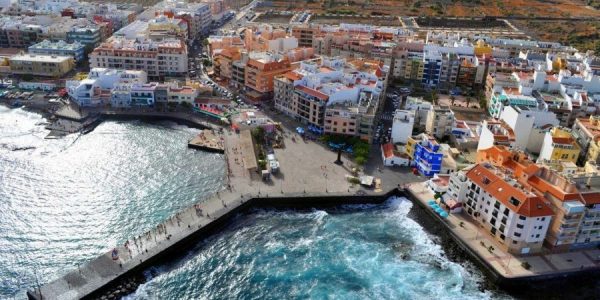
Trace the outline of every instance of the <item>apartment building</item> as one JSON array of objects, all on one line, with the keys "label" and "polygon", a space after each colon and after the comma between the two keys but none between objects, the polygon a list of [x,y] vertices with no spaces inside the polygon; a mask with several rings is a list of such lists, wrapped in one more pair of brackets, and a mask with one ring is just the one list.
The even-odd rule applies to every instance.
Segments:
[{"label": "apartment building", "polygon": [[231,67],[232,69],[232,78],[231,76],[230,86],[236,89],[242,89],[245,85],[245,71],[247,59],[247,56],[245,60],[242,56],[242,60],[236,61],[233,62]]},{"label": "apartment building", "polygon": [[189,38],[190,30],[188,27],[188,22],[184,19],[175,17],[173,14],[168,13],[161,15],[157,16],[147,22],[147,34],[149,38],[156,40],[167,38],[180,38],[186,40]]},{"label": "apartment building", "polygon": [[395,110],[392,126],[391,137],[392,143],[397,144],[406,144],[408,140],[412,135],[413,130],[415,121],[415,112],[410,110]]},{"label": "apartment building", "polygon": [[133,83],[130,88],[131,100],[131,106],[153,106],[155,102],[155,92],[158,86],[158,83]]},{"label": "apartment building", "polygon": [[511,149],[516,148],[516,139],[514,131],[507,123],[501,120],[497,121],[492,119],[490,120],[484,120],[481,125],[478,131],[480,137],[477,149],[478,151],[487,149],[497,145],[505,146]]},{"label": "apartment building", "polygon": [[431,135],[435,136],[436,138],[441,139],[445,137],[449,137],[451,133],[455,123],[455,117],[453,111],[449,107],[445,106],[435,106],[430,110],[428,112],[426,122],[426,132]]},{"label": "apartment building", "polygon": [[69,56],[57,56],[33,54],[19,54],[9,58],[10,70],[12,74],[21,75],[28,75],[45,77],[60,78],[69,72],[74,68],[75,64],[73,57]]},{"label": "apartment building", "polygon": [[269,24],[257,24],[246,28],[244,38],[244,46],[247,51],[256,51],[261,52],[268,51],[281,52],[296,48],[299,46],[297,38],[293,36],[288,36],[286,30],[282,28],[275,28]]},{"label": "apartment building", "polygon": [[101,29],[97,26],[86,25],[82,26],[76,26],[70,29],[67,33],[67,42],[78,42],[82,44],[86,47],[86,51],[90,51],[99,45],[102,40]]},{"label": "apartment building", "polygon": [[211,6],[207,3],[192,3],[187,1],[173,0],[165,0],[157,3],[155,6],[148,9],[138,17],[138,19],[147,20],[154,18],[158,12],[172,15],[187,21],[189,28],[189,38],[194,39],[203,34],[208,33],[212,21]]},{"label": "apartment building", "polygon": [[147,74],[145,71],[123,70],[100,68],[92,68],[88,74],[87,78],[80,81],[74,80],[66,82],[66,88],[70,98],[80,106],[98,106],[113,103],[117,106],[129,106],[132,102],[131,97],[122,97],[121,95],[116,95],[114,101],[111,92],[115,87],[118,94],[122,94],[130,91],[130,86],[135,83],[143,84],[147,82]]},{"label": "apartment building", "polygon": [[429,113],[429,111],[433,109],[432,103],[427,101],[420,97],[415,97],[407,96],[405,103],[405,110],[415,111],[415,122],[414,124],[415,130],[424,131],[426,126],[427,121],[427,117]]},{"label": "apartment building", "polygon": [[33,45],[28,48],[28,52],[32,54],[48,55],[55,56],[72,56],[76,63],[80,62],[84,59],[85,55],[85,46],[78,42],[68,43],[64,41],[53,42],[48,40],[45,40],[41,42]]},{"label": "apartment building", "polygon": [[557,127],[553,127],[550,131],[546,132],[543,144],[539,155],[538,162],[548,161],[549,162],[556,162],[560,161],[576,163],[578,159],[581,150],[575,139],[574,139],[570,130]]},{"label": "apartment building", "polygon": [[298,110],[298,103],[294,101],[294,87],[301,84],[300,80],[304,77],[301,74],[293,71],[289,71],[281,75],[276,76],[274,79],[274,103],[275,109],[283,113],[288,116],[293,117],[297,116]]},{"label": "apartment building", "polygon": [[301,26],[296,26],[292,27],[292,36],[294,36],[298,41],[298,46],[303,47],[312,47],[313,45],[313,39],[314,35],[320,30],[318,28],[308,25],[299,25]]},{"label": "apartment building", "polygon": [[147,39],[129,39],[122,37],[115,37],[97,47],[90,55],[90,67],[95,68],[106,68],[121,69],[142,70],[146,72],[150,78],[160,79],[166,76],[183,76],[187,75],[188,67],[188,58],[187,47],[183,41],[178,39],[167,39],[160,41],[154,41]]},{"label": "apartment building", "polygon": [[241,59],[242,54],[239,48],[233,48],[229,48],[221,49],[213,55],[213,65],[214,75],[219,78],[228,82],[232,79],[233,73],[233,63]]},{"label": "apartment building", "polygon": [[535,97],[521,94],[519,91],[513,89],[507,88],[503,88],[499,91],[494,91],[492,95],[488,104],[488,111],[491,116],[495,118],[499,118],[502,112],[506,106],[515,106],[526,107],[536,109],[540,106],[544,107],[544,103],[540,103]]},{"label": "apartment building", "polygon": [[[514,254],[528,254],[541,252],[543,243],[555,213],[543,198],[522,187],[516,180],[518,174],[512,175],[487,162],[483,162],[450,175],[450,182],[448,190],[451,199],[463,204],[464,211],[476,222],[482,226],[489,234],[504,250]],[[519,173],[523,170],[516,169]]]},{"label": "apartment building", "polygon": [[184,86],[170,85],[167,91],[168,97],[168,102],[180,104],[186,102],[184,103],[194,104],[195,99],[198,97],[198,90],[194,88],[189,86]]},{"label": "apartment building", "polygon": [[[496,167],[504,174],[507,182],[512,182],[516,181],[519,186],[540,196],[545,204],[549,206],[554,215],[549,225],[544,244],[554,251],[565,251],[582,248],[596,247],[600,242],[600,179],[597,166],[588,163],[585,168],[567,167],[560,173],[542,165],[533,164],[523,152],[511,151],[504,147],[494,147],[487,150],[478,152],[477,161],[481,164],[490,164]],[[561,162],[562,166],[575,165],[571,162]]]},{"label": "apartment building", "polygon": [[581,150],[579,162],[581,166],[587,161],[594,162],[600,164],[600,116],[591,116],[587,119],[581,118],[576,119],[572,132],[575,139]]},{"label": "apartment building", "polygon": [[554,113],[549,111],[531,108],[526,106],[505,106],[500,115],[500,120],[504,121],[513,131],[515,135],[515,147],[534,153],[539,154],[546,134],[550,128],[559,125],[559,121]]},{"label": "apartment building", "polygon": [[405,149],[407,156],[411,158],[412,165],[424,176],[431,177],[441,172],[444,154],[440,145],[435,138],[424,133],[409,138]]},{"label": "apartment building", "polygon": [[380,108],[387,82],[388,67],[377,61],[365,59],[344,59],[337,57],[322,57],[321,61],[304,61],[300,62],[299,68],[276,77],[275,82],[275,93],[274,100],[276,109],[307,124],[311,125],[329,134],[340,134],[359,137],[364,140],[370,142],[373,137],[374,122],[375,116]]},{"label": "apartment building", "polygon": [[251,53],[245,67],[245,72],[244,81],[246,93],[245,94],[246,99],[255,102],[259,102],[273,97],[274,85],[274,77],[285,73],[291,70],[291,65],[289,60],[281,55],[267,52],[268,53]]}]

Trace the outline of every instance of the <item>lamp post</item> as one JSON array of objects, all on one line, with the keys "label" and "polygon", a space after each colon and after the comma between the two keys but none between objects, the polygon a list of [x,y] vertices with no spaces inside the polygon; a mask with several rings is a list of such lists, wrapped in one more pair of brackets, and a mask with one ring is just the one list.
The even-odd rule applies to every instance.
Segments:
[{"label": "lamp post", "polygon": [[346,145],[344,144],[340,146],[337,150],[337,157],[336,161],[334,161],[335,164],[342,165],[343,163],[341,159],[341,156],[343,148]]}]

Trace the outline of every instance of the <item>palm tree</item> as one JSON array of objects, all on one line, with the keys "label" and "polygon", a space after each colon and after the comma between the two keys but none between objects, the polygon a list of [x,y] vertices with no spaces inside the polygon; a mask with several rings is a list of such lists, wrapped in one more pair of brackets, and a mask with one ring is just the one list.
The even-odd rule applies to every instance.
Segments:
[{"label": "palm tree", "polygon": [[466,103],[468,108],[470,104],[470,103],[472,100],[472,98],[470,97],[466,97]]},{"label": "palm tree", "polygon": [[451,106],[454,106],[456,99],[457,98],[453,95],[452,95],[449,97],[451,101]]}]

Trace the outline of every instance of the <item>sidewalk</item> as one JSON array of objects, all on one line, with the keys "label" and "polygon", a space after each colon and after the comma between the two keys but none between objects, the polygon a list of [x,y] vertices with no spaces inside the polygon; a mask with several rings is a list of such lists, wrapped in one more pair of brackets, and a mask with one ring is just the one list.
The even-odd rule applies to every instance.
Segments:
[{"label": "sidewalk", "polygon": [[[447,219],[443,219],[439,218],[439,221],[444,223],[448,229],[481,258],[493,269],[499,274],[507,278],[514,278],[545,275],[553,275],[592,268],[596,268],[600,267],[600,250],[596,249],[589,249],[565,253],[553,254],[542,254],[526,256],[516,256],[501,250],[501,245],[495,240],[490,237],[489,234],[476,225],[472,219],[467,215],[463,213],[451,214]],[[414,183],[409,185],[408,189],[423,206],[430,210],[427,201],[434,199],[434,194],[426,188],[424,183]],[[521,264],[527,262],[531,266],[528,271]],[[493,247],[493,251],[488,250],[489,245]],[[463,223],[462,227],[459,225]]]}]

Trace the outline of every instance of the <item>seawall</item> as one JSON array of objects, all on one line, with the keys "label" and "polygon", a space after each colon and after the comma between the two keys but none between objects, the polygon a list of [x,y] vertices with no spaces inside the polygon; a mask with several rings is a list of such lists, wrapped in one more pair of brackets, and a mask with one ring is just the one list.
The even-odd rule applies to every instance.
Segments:
[{"label": "seawall", "polygon": [[[106,253],[97,259],[90,262],[78,271],[72,271],[60,278],[45,285],[38,289],[28,290],[27,295],[29,299],[96,299],[106,295],[108,299],[117,298],[120,294],[113,293],[128,278],[138,276],[145,270],[152,266],[169,261],[184,254],[199,241],[218,232],[225,226],[229,224],[234,217],[251,209],[258,208],[297,209],[322,208],[353,204],[380,204],[390,197],[395,195],[404,196],[403,192],[395,189],[385,193],[361,195],[339,194],[289,194],[272,197],[267,195],[256,197],[249,195],[244,195],[234,200],[225,202],[212,198],[206,201],[215,201],[224,206],[221,210],[210,214],[210,221],[200,226],[190,227],[180,239],[175,236],[168,241],[164,241],[160,249],[152,249],[141,259],[135,256],[135,261],[130,261],[128,265],[118,266],[107,257],[111,253]],[[84,280],[86,281],[75,288],[73,283],[78,281],[77,276],[85,276],[85,274],[95,274],[94,278]],[[100,264],[102,259],[106,262]],[[42,298],[39,292],[41,290]]]},{"label": "seawall", "polygon": [[100,114],[104,119],[121,120],[140,120],[149,122],[166,120],[175,122],[179,124],[185,125],[189,127],[200,129],[217,129],[221,128],[220,126],[198,119],[200,118],[181,114],[175,114],[157,113],[153,114],[149,113],[123,112],[100,112]]},{"label": "seawall", "polygon": [[[526,297],[541,297],[545,295],[550,297],[553,295],[552,288],[559,284],[577,285],[577,282],[589,280],[590,276],[598,276],[600,273],[600,268],[588,268],[580,270],[559,271],[550,273],[525,276],[506,277],[495,268],[483,257],[463,241],[462,238],[455,234],[449,224],[439,215],[434,212],[421,201],[418,200],[416,195],[409,189],[403,190],[403,195],[418,206],[415,207],[425,212],[428,217],[435,222],[443,227],[443,232],[437,233],[443,235],[449,239],[461,249],[466,254],[467,258],[475,264],[486,276],[487,280],[494,285],[514,294]],[[535,291],[531,288],[535,286]]]}]

